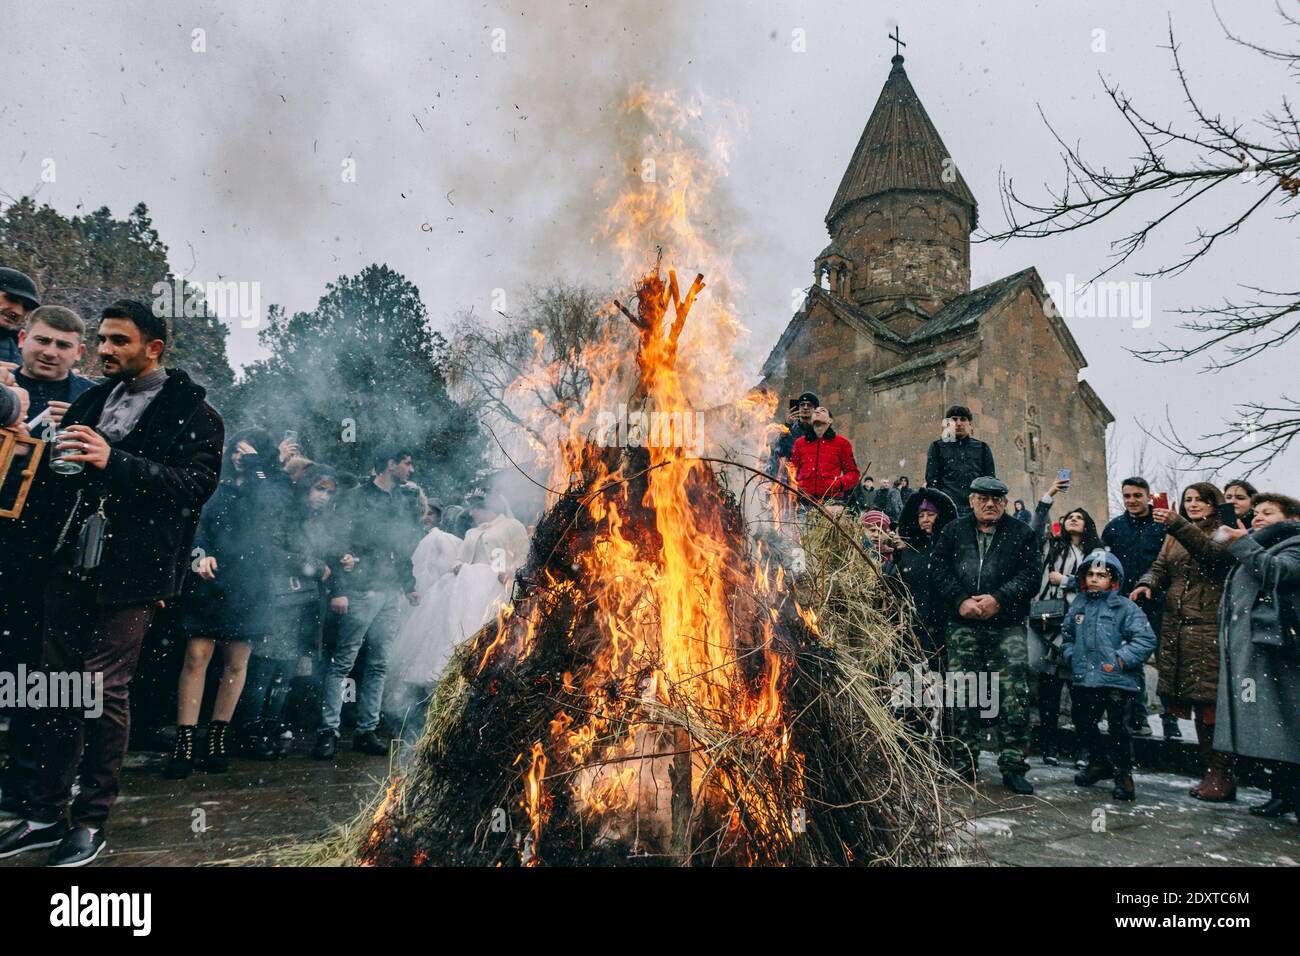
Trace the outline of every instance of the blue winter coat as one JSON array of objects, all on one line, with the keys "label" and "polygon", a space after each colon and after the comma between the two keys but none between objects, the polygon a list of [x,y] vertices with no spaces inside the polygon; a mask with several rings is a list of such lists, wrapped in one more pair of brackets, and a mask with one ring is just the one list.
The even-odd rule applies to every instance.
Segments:
[{"label": "blue winter coat", "polygon": [[[1086,557],[1079,567],[1079,593],[1071,603],[1062,626],[1062,656],[1071,667],[1074,685],[1092,688],[1108,688],[1136,692],[1140,690],[1138,672],[1156,648],[1156,637],[1145,615],[1134,602],[1114,591],[1090,593],[1085,590],[1084,576],[1098,558],[1103,558],[1123,581],[1124,571],[1121,562],[1110,552],[1098,551]],[[1110,672],[1102,670],[1103,664],[1122,664]]]}]

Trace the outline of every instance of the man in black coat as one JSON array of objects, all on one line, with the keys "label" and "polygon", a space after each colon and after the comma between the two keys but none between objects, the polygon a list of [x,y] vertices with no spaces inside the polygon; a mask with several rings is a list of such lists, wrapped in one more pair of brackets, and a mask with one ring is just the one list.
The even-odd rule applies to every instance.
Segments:
[{"label": "man in black coat", "polygon": [[[119,776],[129,734],[129,689],[145,634],[159,608],[180,596],[200,510],[216,488],[225,426],[217,412],[205,402],[205,392],[184,371],[160,365],[168,334],[166,321],[140,302],[124,300],[105,308],[99,328],[99,355],[107,380],[81,395],[66,412],[57,451],[84,467],[78,475],[60,475],[41,469],[48,498],[44,512],[51,570],[45,591],[44,668],[50,672],[93,676],[95,698],[43,711],[39,767],[25,820],[0,838],[0,857],[52,846],[51,865],[76,866],[92,861],[105,846],[104,826],[119,789]],[[80,779],[80,791],[65,822],[73,782]],[[107,519],[97,558],[96,532]]]},{"label": "man in black coat", "polygon": [[[1034,788],[1025,778],[1029,730],[1028,654],[1026,624],[1030,600],[1039,587],[1042,561],[1039,545],[1032,529],[1006,514],[1007,485],[993,477],[980,477],[971,482],[968,500],[971,513],[947,524],[934,544],[939,587],[952,619],[946,642],[950,673],[965,676],[969,683],[957,683],[958,688],[997,678],[996,706],[999,764],[1005,786],[1019,794],[1031,794]],[[976,777],[982,730],[980,707],[969,699],[947,702],[953,707],[955,735],[958,743],[957,767],[972,783]]]},{"label": "man in black coat", "polygon": [[378,735],[389,648],[396,635],[403,596],[413,606],[420,601],[410,559],[421,537],[419,518],[402,488],[411,478],[414,467],[411,451],[398,447],[381,447],[375,454],[375,475],[338,503],[341,520],[338,536],[348,551],[338,559],[339,574],[329,606],[342,617],[322,691],[321,722],[313,755],[320,760],[335,758],[347,679],[363,646],[367,649],[364,670],[355,694],[357,709],[353,750],[378,756],[389,754],[389,747]]},{"label": "man in black coat", "polygon": [[971,482],[980,477],[996,477],[994,458],[990,448],[986,443],[971,436],[973,417],[970,409],[961,405],[950,406],[945,415],[946,424],[944,436],[931,443],[928,451],[926,470],[926,486],[940,489],[954,501],[960,514],[970,514],[967,502]]}]

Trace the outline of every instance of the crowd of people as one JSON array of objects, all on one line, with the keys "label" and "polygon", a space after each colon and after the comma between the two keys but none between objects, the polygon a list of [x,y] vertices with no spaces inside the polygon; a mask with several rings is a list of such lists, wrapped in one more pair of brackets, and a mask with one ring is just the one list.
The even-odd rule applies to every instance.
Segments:
[{"label": "crowd of people", "polygon": [[[294,429],[277,437],[259,426],[228,432],[202,387],[182,369],[165,364],[169,325],[141,301],[121,300],[102,310],[94,336],[102,379],[92,381],[73,370],[86,354],[87,323],[71,309],[40,305],[34,282],[14,269],[0,269],[0,422],[47,440],[50,466],[38,469],[21,516],[0,522],[0,670],[98,675],[102,709],[93,719],[77,707],[13,708],[8,714],[8,758],[0,784],[0,813],[14,821],[0,836],[0,858],[46,849],[54,866],[82,866],[101,853],[130,732],[130,687],[150,628],[165,614],[185,644],[176,687],[175,738],[162,772],[170,779],[228,771],[233,759],[278,760],[291,753],[294,725],[286,713],[295,694],[312,702],[315,758],[334,759],[347,705],[352,705],[354,750],[387,756],[390,737],[418,731],[435,681],[456,646],[497,613],[529,551],[529,532],[499,495],[479,487],[452,505],[430,498],[415,481],[418,450],[379,444],[364,476],[312,459]],[[905,475],[878,484],[858,469],[851,443],[813,393],[789,401],[789,417],[771,449],[770,471],[823,509],[860,515],[864,548],[877,559],[932,675],[964,674],[995,681],[997,761],[1005,787],[1027,795],[1032,711],[1039,712],[1037,754],[1044,764],[1060,763],[1060,718],[1066,699],[1077,735],[1078,785],[1112,781],[1114,799],[1133,800],[1133,736],[1153,733],[1146,700],[1146,665],[1154,656],[1162,733],[1176,739],[1181,718],[1194,726],[1203,775],[1191,795],[1210,802],[1235,799],[1238,756],[1267,762],[1273,796],[1251,812],[1278,817],[1300,807],[1300,500],[1239,482],[1190,484],[1176,504],[1156,498],[1140,475],[1122,482],[1123,512],[1102,527],[1082,507],[1051,515],[1071,481],[1065,469],[1033,508],[1008,509],[1008,490],[965,405],[947,408],[918,488]],[[935,725],[911,729],[933,735],[957,774],[974,783],[987,716],[970,700],[950,702]]]},{"label": "crowd of people", "polygon": [[[1133,475],[1120,483],[1124,510],[1101,528],[1084,508],[1071,508],[1053,521],[1055,500],[1070,488],[1070,470],[1064,469],[1031,511],[1020,498],[1008,512],[1008,486],[998,478],[991,448],[972,434],[973,414],[962,404],[949,407],[928,453],[924,486],[913,490],[906,476],[879,488],[858,470],[850,440],[831,429],[832,416],[812,392],[789,400],[787,421],[772,448],[768,470],[824,509],[859,515],[864,546],[881,564],[886,580],[903,597],[909,624],[933,680],[952,688],[954,674],[997,680],[998,704],[994,727],[1003,784],[1018,794],[1035,792],[1028,778],[1032,709],[1039,713],[1037,752],[1044,765],[1058,765],[1062,705],[1067,694],[1077,742],[1075,782],[1086,787],[1110,779],[1114,800],[1134,800],[1133,737],[1154,735],[1148,711],[1146,665],[1154,659],[1162,734],[1166,739],[1181,739],[1180,719],[1193,723],[1202,777],[1189,793],[1210,803],[1236,799],[1235,759],[1248,756],[1268,766],[1272,794],[1250,812],[1270,818],[1300,811],[1300,499],[1257,489],[1246,480],[1191,483],[1175,503],[1153,497],[1147,479]],[[975,700],[950,700],[931,731],[959,775],[974,783],[987,722]]]},{"label": "crowd of people", "polygon": [[356,475],[309,458],[295,430],[276,438],[259,426],[228,433],[221,417],[185,370],[165,365],[168,322],[138,300],[115,301],[100,316],[94,339],[103,378],[94,382],[72,370],[86,354],[87,323],[71,309],[39,304],[35,284],[24,274],[0,268],[0,425],[24,430],[48,442],[49,466],[38,468],[21,516],[0,523],[0,670],[96,675],[103,680],[99,714],[64,705],[8,710],[8,759],[0,783],[0,815],[15,822],[0,835],[0,858],[49,849],[51,866],[83,866],[101,853],[130,732],[130,687],[150,628],[167,614],[185,647],[176,685],[175,739],[162,773],[170,779],[229,771],[232,759],[277,760],[289,755],[294,729],[285,712],[295,694],[315,704],[313,757],[334,759],[346,706],[352,709],[354,750],[377,756],[391,753],[382,731],[395,735],[418,730],[436,678],[456,645],[495,616],[529,550],[529,532],[491,488],[475,488],[454,505],[429,498],[414,480],[417,451],[394,444],[376,447],[369,475]]}]

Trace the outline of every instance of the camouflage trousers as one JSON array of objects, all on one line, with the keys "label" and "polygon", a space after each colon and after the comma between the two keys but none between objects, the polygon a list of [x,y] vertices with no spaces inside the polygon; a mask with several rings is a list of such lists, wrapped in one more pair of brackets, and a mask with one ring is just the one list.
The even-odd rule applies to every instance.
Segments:
[{"label": "camouflage trousers", "polygon": [[[1025,628],[1022,624],[1007,626],[972,626],[958,623],[950,628],[946,641],[949,674],[973,674],[979,682],[991,682],[996,674],[998,692],[996,714],[993,718],[999,754],[998,765],[1002,772],[1027,769],[1024,757],[1029,745],[1030,707],[1028,652]],[[985,718],[981,714],[981,706],[972,699],[952,701],[954,735],[959,746],[964,745],[972,755],[977,755],[982,741]]]}]

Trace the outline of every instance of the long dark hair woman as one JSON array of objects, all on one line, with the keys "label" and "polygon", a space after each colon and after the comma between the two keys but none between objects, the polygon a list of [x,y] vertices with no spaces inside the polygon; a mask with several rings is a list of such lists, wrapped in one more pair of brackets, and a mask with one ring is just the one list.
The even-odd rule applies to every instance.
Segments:
[{"label": "long dark hair woman", "polygon": [[1071,668],[1061,655],[1061,630],[1065,613],[1078,589],[1078,571],[1085,557],[1102,547],[1094,520],[1084,508],[1069,510],[1060,520],[1060,534],[1052,534],[1048,531],[1051,500],[1069,485],[1067,481],[1057,480],[1037,507],[1030,524],[1043,541],[1043,563],[1039,588],[1030,606],[1027,639],[1029,666],[1037,681],[1036,694],[1040,720],[1040,755],[1045,765],[1059,764],[1056,743],[1063,689],[1070,680]]},{"label": "long dark hair woman", "polygon": [[[182,605],[181,629],[188,642],[178,688],[177,737],[172,756],[164,768],[164,777],[187,778],[196,763],[209,772],[225,772],[229,765],[227,733],[243,688],[253,641],[270,631],[274,604],[273,578],[281,527],[287,512],[288,484],[274,473],[275,444],[266,430],[251,427],[229,438],[223,457],[222,478],[216,492],[203,508],[195,541],[196,556]],[[218,644],[222,649],[222,672],[212,709],[204,755],[196,760],[196,731],[209,665]]]},{"label": "long dark hair woman", "polygon": [[1228,520],[1227,507],[1222,509],[1224,523],[1234,528],[1238,528],[1238,523],[1247,530],[1251,529],[1254,516],[1252,500],[1258,492],[1255,486],[1246,480],[1238,479],[1226,483],[1223,490],[1225,505],[1232,507],[1232,520]]},{"label": "long dark hair woman", "polygon": [[1181,719],[1194,718],[1203,775],[1201,782],[1189,791],[1195,798],[1216,803],[1235,799],[1236,785],[1232,755],[1213,750],[1219,671],[1219,612],[1225,580],[1234,560],[1214,534],[1221,526],[1219,508],[1224,504],[1221,491],[1209,482],[1198,482],[1184,489],[1178,511],[1153,509],[1153,519],[1167,526],[1168,533],[1154,564],[1140,579],[1130,598],[1149,600],[1153,593],[1165,593],[1157,659],[1160,693],[1167,701],[1169,711]]}]

